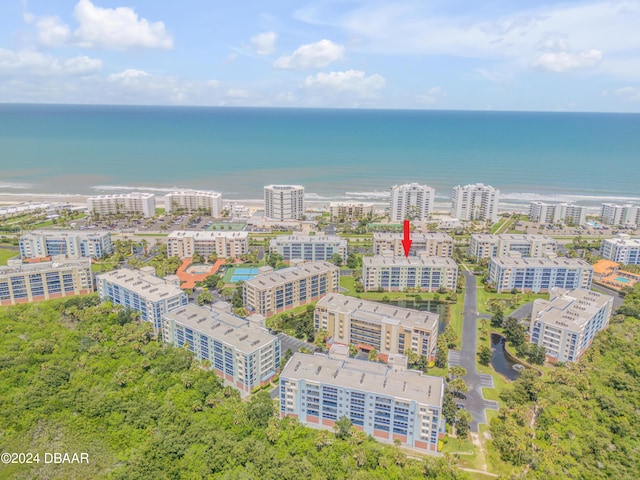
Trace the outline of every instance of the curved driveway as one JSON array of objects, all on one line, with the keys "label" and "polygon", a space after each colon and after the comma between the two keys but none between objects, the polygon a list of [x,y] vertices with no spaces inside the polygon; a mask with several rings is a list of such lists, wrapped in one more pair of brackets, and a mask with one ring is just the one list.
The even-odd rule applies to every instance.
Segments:
[{"label": "curved driveway", "polygon": [[467,374],[464,378],[469,388],[466,398],[462,403],[472,416],[470,426],[471,432],[478,432],[478,424],[486,422],[485,409],[489,408],[495,410],[499,409],[496,401],[485,400],[482,394],[482,388],[494,388],[492,375],[478,373],[476,367],[477,333],[476,285],[476,280],[472,272],[463,272],[466,280],[462,340],[461,351],[449,350],[449,366],[459,365],[467,369]]}]

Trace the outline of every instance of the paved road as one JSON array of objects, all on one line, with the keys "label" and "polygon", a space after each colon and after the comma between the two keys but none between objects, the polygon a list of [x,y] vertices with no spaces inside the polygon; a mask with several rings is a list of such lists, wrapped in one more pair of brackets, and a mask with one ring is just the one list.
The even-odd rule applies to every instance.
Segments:
[{"label": "paved road", "polygon": [[281,332],[276,335],[280,339],[281,345],[281,355],[284,356],[284,353],[289,349],[291,349],[293,353],[298,352],[299,348],[304,347],[314,350],[315,346],[304,341],[291,336]]},{"label": "paved road", "polygon": [[485,408],[497,410],[497,402],[485,400],[482,394],[482,387],[493,388],[493,380],[491,375],[477,373],[476,366],[477,332],[476,327],[477,318],[476,301],[476,285],[474,275],[469,272],[463,272],[466,280],[462,341],[462,347],[460,351],[450,350],[449,355],[449,366],[459,365],[467,369],[467,374],[464,378],[469,388],[466,398],[462,403],[472,416],[470,426],[471,432],[478,432],[478,424],[486,423]]}]

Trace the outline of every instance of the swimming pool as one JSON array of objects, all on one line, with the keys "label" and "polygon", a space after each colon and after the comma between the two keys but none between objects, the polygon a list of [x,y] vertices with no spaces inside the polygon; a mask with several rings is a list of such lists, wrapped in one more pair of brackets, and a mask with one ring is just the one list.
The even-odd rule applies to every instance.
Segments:
[{"label": "swimming pool", "polygon": [[630,280],[628,278],[622,277],[615,277],[615,279],[617,282],[624,283],[630,283]]}]

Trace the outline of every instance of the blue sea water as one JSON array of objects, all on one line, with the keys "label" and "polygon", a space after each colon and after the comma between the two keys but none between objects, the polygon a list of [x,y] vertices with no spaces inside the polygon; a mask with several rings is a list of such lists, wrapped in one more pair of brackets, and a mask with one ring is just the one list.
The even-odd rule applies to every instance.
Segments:
[{"label": "blue sea water", "polygon": [[565,201],[594,205],[607,201],[640,201],[640,114],[485,112],[442,111],[163,107],[113,106],[23,105],[0,104],[0,193],[108,193],[141,188],[161,192],[177,186],[217,190],[229,199],[262,198],[262,185],[273,183],[292,183],[305,185],[308,200],[335,199],[384,200],[391,185],[415,181],[435,187],[438,202],[447,200],[454,185],[481,182],[500,188],[503,203],[520,203],[534,199]]}]

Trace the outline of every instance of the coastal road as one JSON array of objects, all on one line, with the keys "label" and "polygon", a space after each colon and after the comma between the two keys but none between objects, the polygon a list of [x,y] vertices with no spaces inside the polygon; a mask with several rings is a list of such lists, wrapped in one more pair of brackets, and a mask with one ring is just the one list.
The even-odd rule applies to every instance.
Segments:
[{"label": "coastal road", "polygon": [[478,373],[476,367],[477,333],[476,324],[477,320],[476,297],[476,281],[474,275],[470,272],[465,271],[466,288],[465,289],[462,346],[460,351],[450,350],[449,355],[449,366],[459,365],[467,369],[467,375],[463,377],[469,389],[465,399],[462,403],[472,416],[470,427],[471,432],[478,432],[478,425],[486,422],[485,409],[489,408],[495,410],[499,409],[497,402],[484,399],[481,388],[494,388],[492,375]]}]

